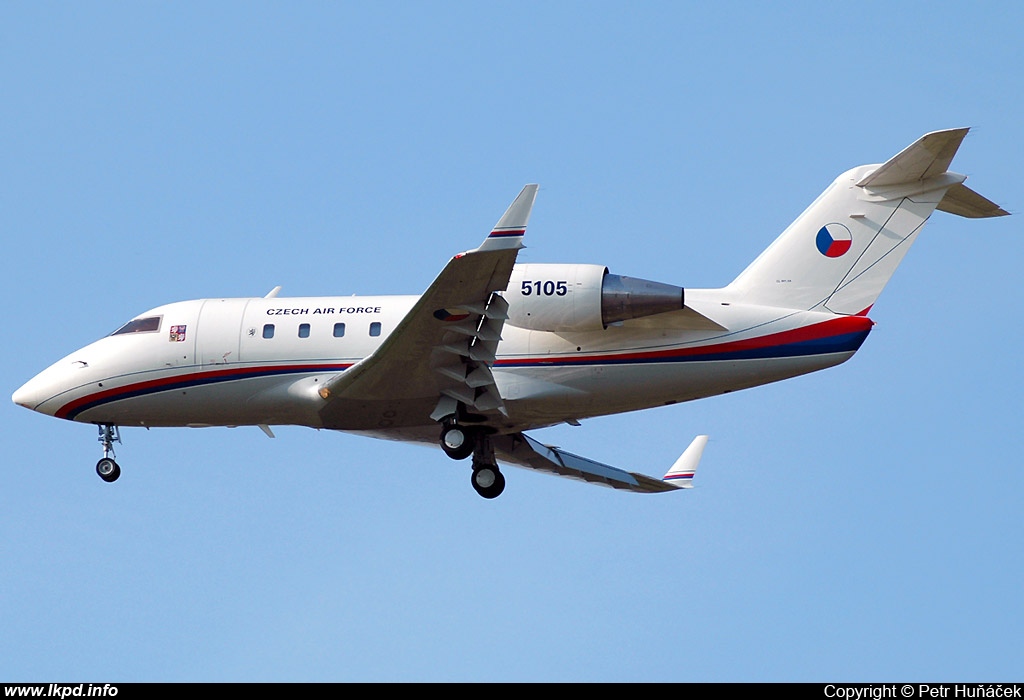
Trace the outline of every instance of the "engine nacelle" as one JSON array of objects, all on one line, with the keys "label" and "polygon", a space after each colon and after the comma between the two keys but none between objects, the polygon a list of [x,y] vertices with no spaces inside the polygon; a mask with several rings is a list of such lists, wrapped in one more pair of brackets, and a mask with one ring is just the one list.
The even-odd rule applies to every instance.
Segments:
[{"label": "engine nacelle", "polygon": [[677,286],[611,274],[605,266],[584,264],[516,264],[504,297],[510,303],[508,324],[525,329],[556,332],[601,330],[616,322],[682,309],[684,304],[684,289]]}]

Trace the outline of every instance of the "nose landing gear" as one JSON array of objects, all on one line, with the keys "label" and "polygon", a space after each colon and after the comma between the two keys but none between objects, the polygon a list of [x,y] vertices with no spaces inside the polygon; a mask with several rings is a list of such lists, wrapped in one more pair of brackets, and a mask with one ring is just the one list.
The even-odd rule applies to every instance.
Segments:
[{"label": "nose landing gear", "polygon": [[109,483],[116,481],[122,473],[114,458],[113,442],[121,443],[117,425],[103,424],[99,426],[99,441],[103,447],[103,458],[99,460],[96,466],[97,473],[102,480]]}]

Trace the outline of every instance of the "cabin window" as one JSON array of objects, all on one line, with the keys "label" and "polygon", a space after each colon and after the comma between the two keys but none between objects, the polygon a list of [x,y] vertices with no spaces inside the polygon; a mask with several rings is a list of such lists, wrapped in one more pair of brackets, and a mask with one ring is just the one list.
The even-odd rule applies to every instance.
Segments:
[{"label": "cabin window", "polygon": [[298,333],[298,337],[303,338],[308,338],[310,334],[310,324],[306,323],[299,324]]},{"label": "cabin window", "polygon": [[265,324],[263,328],[262,337],[267,339],[273,338],[275,328],[274,324]]},{"label": "cabin window", "polygon": [[333,329],[333,336],[337,338],[344,337],[345,333],[345,323],[335,323]]},{"label": "cabin window", "polygon": [[376,337],[381,335],[381,322],[372,322],[370,325],[369,332],[370,336]]},{"label": "cabin window", "polygon": [[154,332],[158,331],[162,317],[158,316],[131,320],[127,323],[110,335],[117,335]]}]

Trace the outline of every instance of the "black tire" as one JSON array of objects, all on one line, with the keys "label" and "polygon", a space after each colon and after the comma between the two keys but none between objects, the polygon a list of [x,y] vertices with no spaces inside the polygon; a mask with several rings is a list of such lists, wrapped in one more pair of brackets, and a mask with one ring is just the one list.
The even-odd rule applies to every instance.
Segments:
[{"label": "black tire", "polygon": [[493,499],[501,495],[505,487],[505,478],[496,465],[481,465],[473,470],[471,481],[474,490],[482,497],[488,499]]},{"label": "black tire", "polygon": [[106,482],[111,483],[117,480],[121,473],[120,467],[113,459],[107,458],[103,458],[96,464],[96,470],[101,479]]},{"label": "black tire", "polygon": [[448,457],[455,460],[462,460],[473,454],[476,442],[474,432],[464,426],[454,424],[443,427],[438,442]]}]

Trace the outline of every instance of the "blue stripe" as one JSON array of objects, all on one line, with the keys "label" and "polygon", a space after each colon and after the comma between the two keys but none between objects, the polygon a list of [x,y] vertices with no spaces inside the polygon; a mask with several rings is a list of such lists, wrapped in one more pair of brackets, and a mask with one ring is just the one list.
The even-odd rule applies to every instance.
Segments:
[{"label": "blue stripe", "polygon": [[547,360],[500,360],[496,363],[498,367],[567,366],[646,364],[718,361],[757,359],[775,359],[839,353],[856,351],[863,343],[870,331],[866,330],[840,335],[775,346],[720,352],[714,352],[711,348],[707,353],[671,355],[671,351],[651,357],[630,357],[627,353],[620,357],[610,355],[576,360],[571,356],[561,356]]}]

